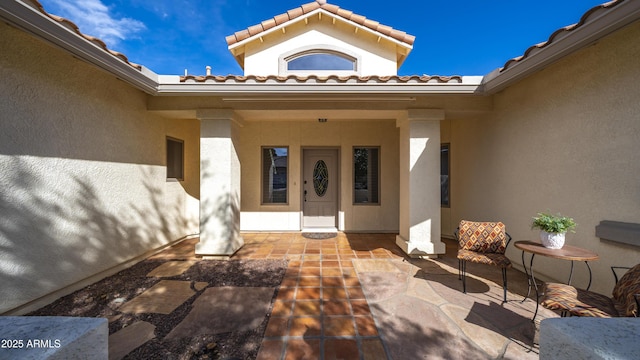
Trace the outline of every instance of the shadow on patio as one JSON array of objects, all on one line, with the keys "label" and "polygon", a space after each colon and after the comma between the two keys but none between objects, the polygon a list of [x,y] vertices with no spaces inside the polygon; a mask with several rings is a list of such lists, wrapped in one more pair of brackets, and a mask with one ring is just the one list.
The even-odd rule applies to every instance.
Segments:
[{"label": "shadow on patio", "polygon": [[[294,309],[293,314],[279,321],[285,324],[278,334],[263,341],[263,349],[267,344],[272,347],[269,353],[261,352],[258,358],[295,355],[330,359],[337,355],[356,355],[357,351],[366,359],[392,358],[397,359],[439,358],[456,359],[479,358],[538,358],[536,339],[536,326],[542,318],[558,316],[541,308],[535,324],[531,321],[536,303],[530,299],[522,302],[527,289],[526,275],[514,269],[509,269],[509,285],[508,302],[502,305],[501,271],[487,266],[468,266],[468,293],[463,295],[458,277],[455,241],[443,239],[447,245],[447,254],[437,260],[408,259],[395,243],[395,234],[338,234],[336,238],[323,240],[308,240],[297,234],[244,234],[247,244],[235,257],[242,258],[288,259],[297,272],[285,276],[288,297],[276,298],[276,306],[280,300]],[[340,316],[352,315],[356,325],[346,325],[349,329],[336,334],[326,323],[326,319],[336,315],[327,311],[332,304],[346,304],[346,310]],[[367,311],[361,314],[373,316],[375,328],[362,330],[358,325],[360,306],[350,294],[358,294],[361,290]],[[324,300],[313,314],[303,313],[296,314],[295,309],[310,300],[309,292]],[[334,297],[326,295],[336,293],[333,285],[325,284],[325,280],[339,275],[345,282],[339,284],[339,291],[344,287],[346,295]],[[341,349],[334,348],[328,344],[337,338],[344,342]],[[306,331],[297,333],[294,329],[297,323],[305,321]]]},{"label": "shadow on patio", "polygon": [[[455,359],[478,358],[538,358],[536,326],[542,318],[558,316],[541,308],[535,325],[531,320],[536,304],[530,299],[522,302],[527,289],[527,280],[524,274],[516,270],[509,270],[509,284],[508,303],[502,304],[501,274],[499,270],[488,266],[468,266],[467,294],[463,294],[455,256],[457,249],[455,241],[443,239],[447,245],[447,254],[439,259],[427,260],[403,258],[388,260],[395,267],[387,270],[371,268],[366,271],[357,272],[390,358],[440,358]],[[396,247],[390,236],[387,247]],[[356,269],[360,268],[356,263],[364,260],[355,259]]]}]

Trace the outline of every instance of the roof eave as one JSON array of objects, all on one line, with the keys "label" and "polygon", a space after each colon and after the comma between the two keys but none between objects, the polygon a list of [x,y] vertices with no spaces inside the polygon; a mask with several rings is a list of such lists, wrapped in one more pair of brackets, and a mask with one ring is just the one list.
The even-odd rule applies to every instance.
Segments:
[{"label": "roof eave", "polygon": [[320,83],[308,84],[286,84],[244,83],[231,84],[227,83],[214,84],[198,83],[160,84],[158,88],[158,95],[163,96],[245,96],[284,95],[343,95],[347,94],[360,95],[371,95],[384,94],[407,95],[450,94],[469,95],[478,94],[479,82],[454,84],[449,83],[419,84],[325,84]]},{"label": "roof eave", "polygon": [[640,1],[624,1],[610,9],[605,9],[597,14],[593,14],[589,22],[569,32],[564,36],[554,40],[543,48],[529,54],[521,60],[511,65],[506,69],[497,69],[485,76],[482,86],[482,91],[488,94],[494,94],[553,63],[564,57],[593,43],[613,32],[640,19]]},{"label": "roof eave", "polygon": [[0,18],[10,24],[71,53],[84,61],[88,62],[149,94],[155,94],[157,87],[157,74],[144,67],[139,70],[119,59],[96,45],[81,37],[42,14],[20,0],[4,1],[0,3]]}]

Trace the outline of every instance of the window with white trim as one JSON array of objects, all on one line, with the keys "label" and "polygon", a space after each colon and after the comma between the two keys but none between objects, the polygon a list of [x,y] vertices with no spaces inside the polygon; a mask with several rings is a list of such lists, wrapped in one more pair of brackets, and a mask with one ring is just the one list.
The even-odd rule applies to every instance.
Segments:
[{"label": "window with white trim", "polygon": [[176,138],[166,137],[166,175],[167,179],[171,179],[184,180],[184,141]]},{"label": "window with white trim", "polygon": [[262,204],[286,204],[288,201],[288,147],[262,147],[262,169],[261,173],[262,177],[261,181],[262,193]]},{"label": "window with white trim", "polygon": [[380,151],[379,147],[354,147],[353,152],[354,184],[353,191],[354,195],[353,204],[380,204]]}]

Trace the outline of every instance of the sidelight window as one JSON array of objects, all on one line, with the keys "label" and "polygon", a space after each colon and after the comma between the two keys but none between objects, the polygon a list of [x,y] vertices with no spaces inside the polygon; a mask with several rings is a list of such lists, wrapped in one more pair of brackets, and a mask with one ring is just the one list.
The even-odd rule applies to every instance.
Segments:
[{"label": "sidelight window", "polygon": [[288,147],[263,147],[262,150],[262,202],[264,204],[287,204],[288,186]]},{"label": "sidelight window", "polygon": [[441,207],[449,207],[450,205],[450,146],[449,144],[441,144],[441,160],[440,158],[441,173],[440,177],[441,183]]},{"label": "sidelight window", "polygon": [[354,192],[354,204],[380,204],[380,199],[379,195],[380,191],[380,159],[379,155],[380,149],[377,147],[355,147],[353,151],[354,183],[353,194]]}]

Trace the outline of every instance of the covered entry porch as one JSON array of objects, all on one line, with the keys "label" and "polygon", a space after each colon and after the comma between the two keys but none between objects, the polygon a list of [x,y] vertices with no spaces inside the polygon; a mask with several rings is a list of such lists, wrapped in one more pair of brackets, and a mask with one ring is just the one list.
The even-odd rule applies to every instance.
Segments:
[{"label": "covered entry porch", "polygon": [[[444,253],[444,245],[440,240],[440,122],[446,117],[443,109],[372,110],[358,109],[334,110],[330,109],[265,111],[260,110],[206,109],[195,112],[200,124],[200,241],[195,251],[200,256],[227,257],[239,250],[245,244],[239,231],[331,231],[396,233],[396,243],[408,254],[415,256],[436,256]],[[356,173],[364,166],[364,180]],[[362,162],[358,159],[363,153],[370,155]],[[363,197],[363,191],[371,194]]]}]

